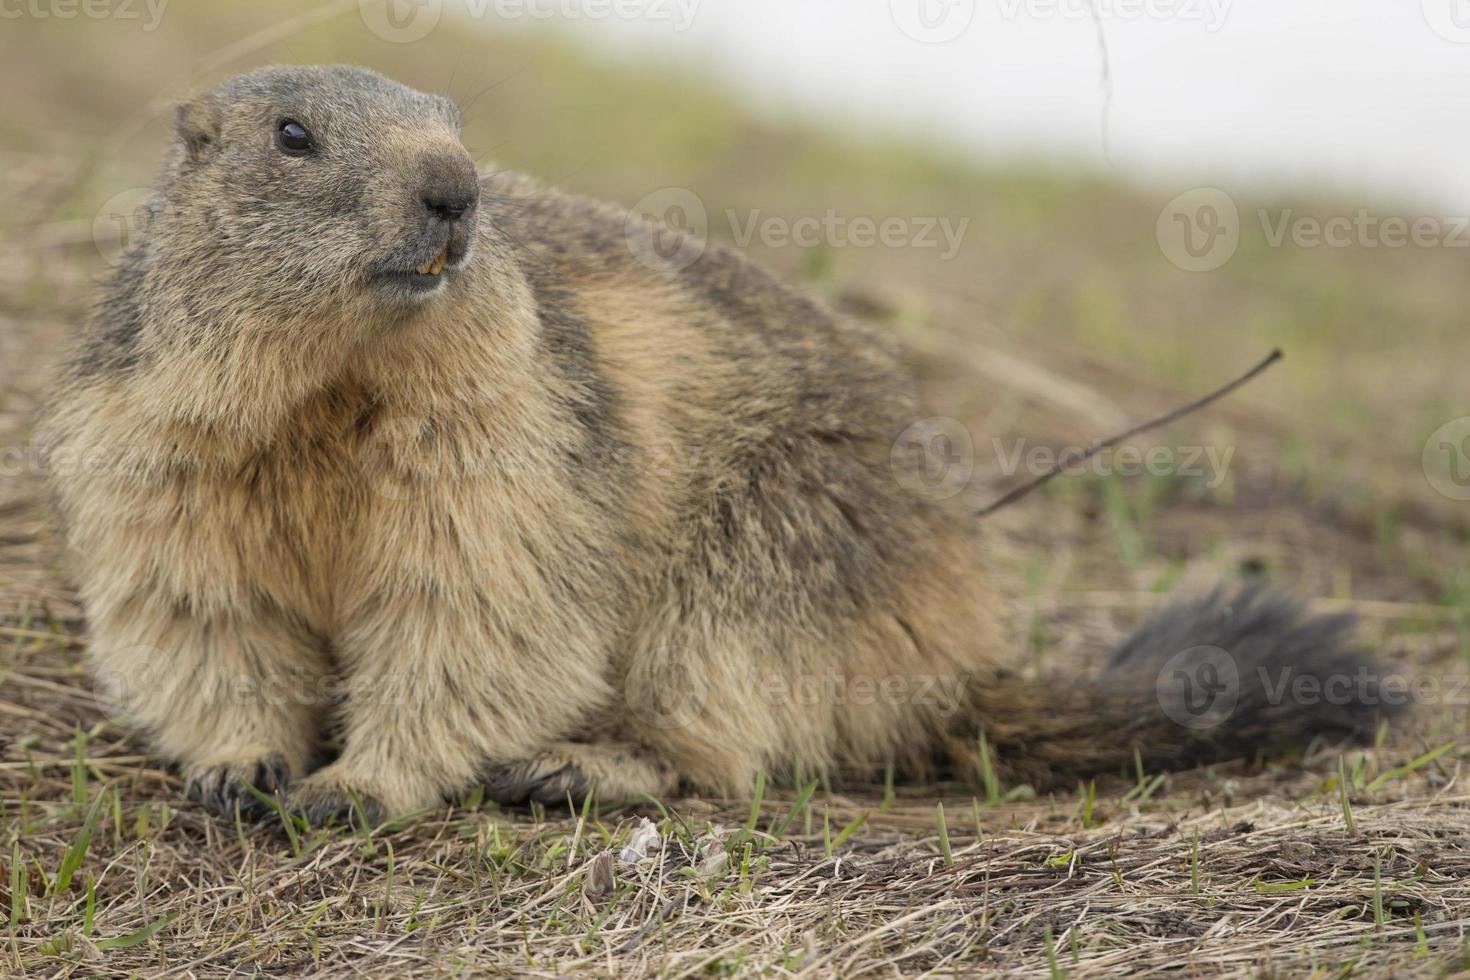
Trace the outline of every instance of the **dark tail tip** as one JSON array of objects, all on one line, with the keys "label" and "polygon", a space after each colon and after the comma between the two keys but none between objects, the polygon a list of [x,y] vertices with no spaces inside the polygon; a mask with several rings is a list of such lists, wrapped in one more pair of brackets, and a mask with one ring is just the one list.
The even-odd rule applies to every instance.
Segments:
[{"label": "dark tail tip", "polygon": [[1298,603],[1254,585],[1229,594],[1221,588],[1202,598],[1171,603],[1111,652],[1102,679],[1106,688],[1152,686],[1154,719],[1134,721],[1152,733],[1153,751],[1144,753],[1166,762],[1196,764],[1302,747],[1315,736],[1341,740],[1371,738],[1380,720],[1401,713],[1408,699],[1399,679],[1391,679],[1353,639],[1354,617],[1344,614],[1309,616]]}]

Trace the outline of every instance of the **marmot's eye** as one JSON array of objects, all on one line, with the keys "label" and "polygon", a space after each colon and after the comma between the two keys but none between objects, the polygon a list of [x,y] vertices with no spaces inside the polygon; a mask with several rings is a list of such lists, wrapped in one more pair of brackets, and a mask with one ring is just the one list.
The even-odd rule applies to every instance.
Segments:
[{"label": "marmot's eye", "polygon": [[281,151],[291,156],[302,156],[310,153],[314,145],[310,132],[300,123],[291,119],[285,119],[279,123],[276,135],[276,142]]}]

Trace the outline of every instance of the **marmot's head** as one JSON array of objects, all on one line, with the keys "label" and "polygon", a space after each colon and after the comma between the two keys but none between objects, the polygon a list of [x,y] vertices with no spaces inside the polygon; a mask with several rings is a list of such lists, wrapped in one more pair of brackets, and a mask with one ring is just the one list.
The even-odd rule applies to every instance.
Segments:
[{"label": "marmot's head", "polygon": [[347,307],[415,306],[443,290],[472,251],[479,196],[477,168],[458,138],[459,110],[448,98],[417,92],[368,70],[351,66],[265,68],[238,76],[178,107],[178,145],[168,170],[161,209],[169,218],[159,230],[179,251],[198,250],[194,256],[170,255],[170,264],[198,259],[196,286],[232,294],[245,288],[255,315],[276,321]]}]

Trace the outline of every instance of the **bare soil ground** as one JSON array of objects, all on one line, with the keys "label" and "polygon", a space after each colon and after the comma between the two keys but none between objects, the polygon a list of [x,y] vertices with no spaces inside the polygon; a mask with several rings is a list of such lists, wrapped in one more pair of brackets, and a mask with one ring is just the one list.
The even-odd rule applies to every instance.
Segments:
[{"label": "bare soil ground", "polygon": [[[1470,504],[1440,494],[1420,455],[1430,431],[1469,412],[1463,269],[1455,255],[1273,250],[1251,234],[1225,269],[1193,277],[1166,262],[1152,235],[1168,196],[1067,175],[976,170],[938,150],[852,144],[835,133],[751,116],[718,93],[639,66],[602,64],[556,42],[487,40],[464,29],[420,45],[382,45],[328,3],[320,16],[202,4],[145,37],[111,24],[23,24],[0,39],[4,168],[0,180],[0,690],[0,906],[3,972],[23,976],[858,975],[977,973],[1082,977],[1120,974],[1437,975],[1470,967],[1470,732],[1461,680],[1470,672]],[[110,200],[145,183],[167,136],[167,99],[192,82],[270,60],[356,60],[462,98],[472,146],[576,189],[630,203],[664,186],[695,188],[711,214],[711,237],[729,240],[725,214],[953,215],[972,219],[961,255],[946,263],[923,249],[798,249],[754,242],[748,251],[853,314],[885,324],[908,343],[931,406],[976,432],[976,497],[1010,483],[997,459],[1016,445],[1073,446],[1199,393],[1280,343],[1289,360],[1242,395],[1139,445],[1230,447],[1233,462],[1221,481],[1179,475],[1068,479],[998,517],[1010,543],[996,570],[1014,579],[1026,633],[1014,654],[1027,671],[1083,670],[1166,594],[1264,574],[1323,608],[1357,611],[1366,641],[1405,676],[1443,680],[1439,693],[1371,747],[1312,746],[1299,758],[1249,760],[1197,772],[1107,774],[1075,793],[1043,796],[981,780],[932,786],[768,788],[757,801],[685,800],[576,814],[501,810],[472,796],[454,808],[363,833],[293,826],[290,835],[219,821],[184,799],[179,779],[103,713],[84,674],[85,622],[60,569],[28,430],[66,332],[85,315],[93,280],[115,243]],[[620,855],[636,834],[648,845],[640,860]]]}]

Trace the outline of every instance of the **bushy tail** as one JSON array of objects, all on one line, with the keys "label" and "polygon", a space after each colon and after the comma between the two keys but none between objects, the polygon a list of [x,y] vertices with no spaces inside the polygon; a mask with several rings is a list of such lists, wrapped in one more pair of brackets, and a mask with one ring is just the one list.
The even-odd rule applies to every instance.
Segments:
[{"label": "bushy tail", "polygon": [[[1088,776],[1131,770],[1137,757],[1152,771],[1275,755],[1303,747],[1316,736],[1336,741],[1372,738],[1379,721],[1402,710],[1402,700],[1383,690],[1384,675],[1366,652],[1353,644],[1351,615],[1307,616],[1297,603],[1254,586],[1229,594],[1221,588],[1205,597],[1168,604],[1112,652],[1095,677],[1030,680],[1012,677],[975,693],[975,718],[1008,775],[1033,786],[1066,785]],[[976,748],[958,737],[950,743],[955,762],[978,761]]]}]

